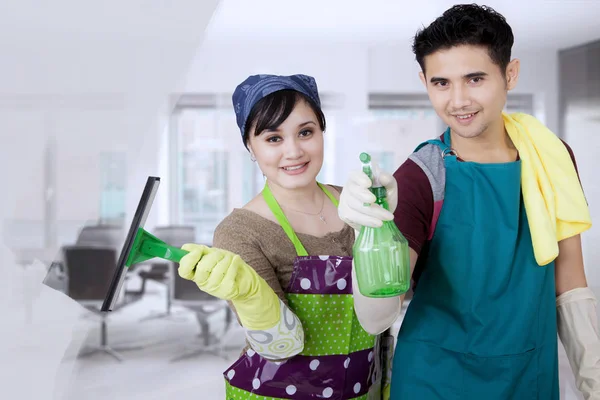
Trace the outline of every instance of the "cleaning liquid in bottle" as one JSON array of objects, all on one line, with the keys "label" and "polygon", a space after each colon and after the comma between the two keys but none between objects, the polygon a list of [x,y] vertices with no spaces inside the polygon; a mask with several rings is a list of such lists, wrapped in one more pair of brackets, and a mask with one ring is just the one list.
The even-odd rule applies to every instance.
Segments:
[{"label": "cleaning liquid in bottle", "polygon": [[[357,282],[360,293],[366,297],[381,298],[398,296],[407,292],[410,285],[410,260],[408,243],[393,221],[383,221],[383,226],[376,228],[363,226],[353,247],[353,255]],[[371,159],[370,155],[366,153],[361,153],[360,159],[363,164],[363,171],[371,179],[372,183],[370,190],[376,197],[375,203],[388,210],[387,195],[385,187],[379,182],[377,165]]]}]

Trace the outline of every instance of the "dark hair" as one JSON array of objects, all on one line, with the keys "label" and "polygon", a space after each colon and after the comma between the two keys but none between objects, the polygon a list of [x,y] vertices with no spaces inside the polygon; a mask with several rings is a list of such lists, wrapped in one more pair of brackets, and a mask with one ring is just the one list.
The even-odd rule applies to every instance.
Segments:
[{"label": "dark hair", "polygon": [[311,108],[315,114],[321,129],[325,131],[326,124],[325,117],[320,107],[316,105],[313,101],[303,94],[295,90],[285,89],[269,94],[257,102],[253,107],[247,119],[243,136],[243,142],[247,149],[248,145],[250,129],[255,125],[255,135],[257,136],[266,129],[275,129],[281,125],[289,116],[299,101],[305,101]]},{"label": "dark hair", "polygon": [[493,62],[504,72],[510,61],[511,51],[514,41],[512,29],[503,16],[488,6],[480,6],[476,4],[463,4],[454,6],[446,11],[427,27],[417,32],[413,45],[413,52],[424,74],[425,72],[424,57],[438,51],[461,45],[469,45],[484,46],[488,48],[489,55]]}]

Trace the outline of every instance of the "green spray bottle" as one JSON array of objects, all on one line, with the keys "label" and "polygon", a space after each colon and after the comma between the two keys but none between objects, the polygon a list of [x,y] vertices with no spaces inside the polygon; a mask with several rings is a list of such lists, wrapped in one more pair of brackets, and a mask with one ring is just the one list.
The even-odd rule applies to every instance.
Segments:
[{"label": "green spray bottle", "polygon": [[[410,286],[410,259],[408,243],[393,221],[383,221],[383,226],[376,228],[363,226],[353,247],[354,264],[359,291],[364,296],[374,298],[381,298],[398,296],[407,292]],[[376,197],[375,203],[388,210],[387,191],[379,181],[377,165],[372,161],[370,155],[366,153],[361,153],[360,158],[363,165],[363,171],[371,180],[372,184],[370,190]]]}]

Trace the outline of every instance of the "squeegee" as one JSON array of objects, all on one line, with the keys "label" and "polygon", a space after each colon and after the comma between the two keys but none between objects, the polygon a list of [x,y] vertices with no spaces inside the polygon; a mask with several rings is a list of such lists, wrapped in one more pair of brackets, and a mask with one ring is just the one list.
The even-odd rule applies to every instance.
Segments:
[{"label": "squeegee", "polygon": [[150,210],[160,183],[160,178],[149,176],[139,202],[118,260],[117,265],[107,294],[101,308],[102,312],[112,311],[117,300],[128,269],[132,265],[143,262],[156,257],[178,263],[188,252],[177,247],[168,245],[163,241],[144,230],[144,225]]}]

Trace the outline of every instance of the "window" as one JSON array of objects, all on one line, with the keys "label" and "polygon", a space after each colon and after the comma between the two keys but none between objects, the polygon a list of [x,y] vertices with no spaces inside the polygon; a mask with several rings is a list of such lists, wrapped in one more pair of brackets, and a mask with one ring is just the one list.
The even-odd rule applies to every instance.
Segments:
[{"label": "window", "polygon": [[[440,135],[447,127],[437,115],[432,107],[426,94],[382,94],[374,93],[369,96],[369,116],[367,124],[368,141],[364,144],[371,149],[373,158],[378,161],[381,167],[389,171],[395,171],[415,149],[422,142]],[[533,95],[529,94],[516,94],[512,93],[507,96],[506,112],[522,112],[534,115]]]},{"label": "window", "polygon": [[326,130],[324,134],[324,151],[322,168],[316,179],[319,183],[330,184],[335,182],[335,169],[337,158],[336,143],[337,139],[337,123],[340,117],[339,107],[342,103],[342,96],[326,95],[321,95],[321,102],[326,121]]},{"label": "window", "polygon": [[535,116],[534,103],[533,95],[529,94],[520,94],[508,93],[507,100],[505,108],[505,112],[510,113],[519,112],[529,114]]},{"label": "window", "polygon": [[[215,227],[234,209],[241,207],[252,199],[263,189],[264,179],[258,165],[250,159],[249,153],[243,145],[231,103],[231,96],[223,94],[186,94],[179,97],[176,101],[170,124],[169,156],[170,160],[170,220],[172,224],[192,225],[196,228],[197,242],[211,245]],[[323,167],[317,179],[322,182],[329,182],[335,155],[333,145],[335,137],[335,116],[327,112],[327,104],[332,105],[331,96],[322,96],[323,107],[327,120],[326,147]]]},{"label": "window", "polygon": [[369,95],[369,112],[366,124],[367,140],[364,145],[381,168],[392,173],[401,165],[420,143],[442,133],[441,128],[441,122],[429,102],[427,95],[415,94],[375,94]]},{"label": "window", "polygon": [[100,182],[101,186],[100,195],[100,203],[99,224],[106,225],[115,225],[119,226],[123,224],[125,219],[126,203],[126,193],[125,189],[126,185],[126,154],[123,152],[104,152],[100,154],[99,162],[100,164]]},{"label": "window", "polygon": [[[179,99],[171,119],[171,136],[169,157],[171,157],[171,203],[170,219],[172,224],[191,225],[196,228],[197,242],[211,245],[214,230],[220,221],[235,207],[240,207],[252,196],[255,189],[254,181],[248,177],[253,175],[256,167],[249,159],[249,155],[242,145],[232,109],[225,104],[225,99],[214,95],[185,95]],[[244,187],[241,191],[234,188]]]}]

